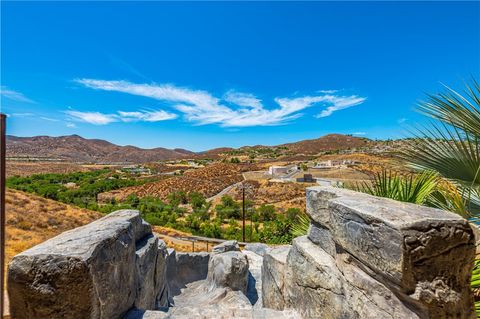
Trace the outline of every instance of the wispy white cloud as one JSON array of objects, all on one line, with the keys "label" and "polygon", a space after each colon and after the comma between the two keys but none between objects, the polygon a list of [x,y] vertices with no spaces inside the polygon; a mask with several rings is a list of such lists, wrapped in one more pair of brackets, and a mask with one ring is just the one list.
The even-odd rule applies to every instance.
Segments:
[{"label": "wispy white cloud", "polygon": [[356,135],[361,136],[366,135],[366,132],[355,132],[353,133],[352,134],[352,135]]},{"label": "wispy white cloud", "polygon": [[92,112],[70,111],[65,111],[65,113],[71,117],[73,121],[74,120],[97,125],[103,125],[118,121],[117,120],[117,116],[114,114],[106,114],[98,112]]},{"label": "wispy white cloud", "polygon": [[332,113],[336,111],[341,110],[355,106],[363,103],[366,99],[366,98],[355,96],[357,95],[347,96],[339,96],[327,95],[329,98],[329,102],[333,103],[331,104],[333,105],[329,106],[319,114],[317,116],[318,118],[327,117],[331,115],[332,115]]},{"label": "wispy white cloud", "polygon": [[[77,79],[76,82],[93,89],[126,93],[134,95],[147,97],[169,103],[172,108],[182,113],[187,121],[195,122],[200,125],[211,124],[217,124],[224,127],[235,127],[280,125],[302,116],[301,111],[312,106],[317,106],[326,108],[316,117],[323,117],[330,116],[333,112],[361,104],[367,99],[355,95],[347,96],[335,95],[333,90],[323,91],[316,95],[291,98],[275,98],[278,107],[272,109],[264,107],[261,100],[252,94],[233,91],[228,91],[222,98],[218,98],[206,91],[189,89],[168,84],[138,84],[125,81],[112,81],[92,79]],[[129,118],[137,116],[130,113]]]},{"label": "wispy white cloud", "polygon": [[40,119],[52,122],[59,122],[59,120],[57,119],[46,117],[41,116]]},{"label": "wispy white cloud", "polygon": [[0,89],[0,95],[11,100],[13,100],[19,102],[31,103],[35,103],[36,102],[26,97],[23,93],[9,89],[5,86],[1,86]]},{"label": "wispy white cloud", "polygon": [[115,114],[111,114],[96,112],[89,112],[75,111],[69,110],[64,112],[73,120],[88,123],[96,125],[104,125],[109,124],[115,122],[134,122],[138,121],[155,122],[173,119],[178,115],[171,113],[161,110],[155,111],[135,111],[133,112],[119,111]]},{"label": "wispy white cloud", "polygon": [[11,116],[14,117],[30,117],[34,116],[34,114],[29,112],[25,112],[27,113],[11,113]]},{"label": "wispy white cloud", "polygon": [[398,124],[402,124],[406,122],[408,119],[406,118],[401,118],[397,120]]},{"label": "wispy white cloud", "polygon": [[252,94],[239,92],[233,90],[229,90],[224,96],[223,99],[226,101],[236,105],[246,107],[250,107],[256,109],[261,109],[263,108],[262,101]]},{"label": "wispy white cloud", "polygon": [[118,111],[119,116],[120,120],[126,122],[139,121],[154,122],[168,120],[177,118],[177,114],[167,112],[163,110],[157,111],[136,111],[132,112]]},{"label": "wispy white cloud", "polygon": [[74,123],[68,122],[66,123],[66,127],[71,128],[76,128],[76,125]]}]

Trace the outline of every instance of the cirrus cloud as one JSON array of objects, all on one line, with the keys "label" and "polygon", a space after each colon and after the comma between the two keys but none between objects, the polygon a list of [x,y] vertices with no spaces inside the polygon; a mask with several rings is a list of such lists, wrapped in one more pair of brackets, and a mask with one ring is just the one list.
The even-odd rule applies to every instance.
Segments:
[{"label": "cirrus cloud", "polygon": [[[335,90],[318,91],[317,94],[291,98],[278,97],[273,100],[278,104],[275,108],[267,108],[263,105],[262,100],[252,94],[231,90],[224,94],[221,99],[206,91],[190,89],[169,84],[141,84],[125,81],[89,79],[75,79],[76,82],[92,89],[99,90],[125,93],[138,96],[148,97],[166,103],[173,109],[183,114],[184,118],[199,125],[216,124],[225,127],[240,127],[281,125],[303,116],[301,111],[314,106],[324,109],[315,117],[327,117],[337,111],[361,104],[367,99],[356,95],[339,95]],[[123,118],[136,118],[144,116],[135,112],[123,112],[128,114]],[[106,118],[101,120],[108,120],[112,115],[103,114]],[[173,118],[174,113],[167,113]],[[162,119],[162,114],[157,115]]]},{"label": "cirrus cloud", "polygon": [[98,112],[89,112],[75,111],[69,110],[64,112],[70,116],[70,120],[75,120],[81,122],[97,125],[104,125],[109,124],[115,122],[133,122],[140,121],[151,122],[155,122],[173,119],[178,115],[161,110],[155,111],[137,111],[133,112],[119,111],[115,114],[110,114]]}]

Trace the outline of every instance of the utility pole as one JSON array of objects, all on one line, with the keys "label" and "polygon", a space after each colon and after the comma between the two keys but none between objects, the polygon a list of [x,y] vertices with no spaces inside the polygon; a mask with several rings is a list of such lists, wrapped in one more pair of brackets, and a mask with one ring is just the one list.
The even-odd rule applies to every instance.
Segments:
[{"label": "utility pole", "polygon": [[0,318],[4,318],[4,305],[5,297],[4,293],[5,281],[5,226],[6,221],[5,206],[5,177],[6,171],[5,167],[6,163],[6,115],[0,113],[0,279]]},{"label": "utility pole", "polygon": [[242,223],[242,241],[245,242],[246,242],[245,237],[246,239],[245,228],[245,192],[245,187],[242,187]]}]

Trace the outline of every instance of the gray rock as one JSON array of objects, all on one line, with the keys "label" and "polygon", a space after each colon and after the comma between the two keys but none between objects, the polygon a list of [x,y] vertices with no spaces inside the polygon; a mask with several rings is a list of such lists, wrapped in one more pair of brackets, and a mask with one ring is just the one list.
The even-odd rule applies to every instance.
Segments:
[{"label": "gray rock", "polygon": [[246,295],[248,279],[248,268],[249,266],[247,257],[243,253],[236,251],[228,251],[224,253],[213,255],[210,260],[208,267],[208,273],[207,280],[213,288],[223,287],[227,287],[234,291],[240,291]]},{"label": "gray rock", "polygon": [[8,274],[8,290],[10,301],[11,318],[121,318],[133,305],[137,294],[136,267],[136,241],[150,234],[149,227],[144,224],[138,211],[122,210],[108,215],[92,223],[61,234],[14,257],[9,265]]},{"label": "gray rock", "polygon": [[137,283],[136,288],[136,296],[134,306],[140,309],[154,309],[156,306],[156,299],[157,295],[156,290],[156,275],[157,267],[156,269],[158,250],[158,238],[152,234],[145,237],[137,242],[135,256],[136,254],[136,279]]},{"label": "gray rock", "polygon": [[284,300],[284,284],[285,266],[288,254],[292,246],[280,246],[280,247],[269,249],[264,256],[262,270],[262,291],[263,305],[264,307],[278,310],[283,310],[285,305]]},{"label": "gray rock", "polygon": [[[463,285],[463,290],[456,292],[466,298],[469,294],[469,288],[462,284],[467,280],[474,254],[474,240],[473,231],[466,220],[455,214],[436,209],[376,197],[347,190],[331,187],[312,187],[307,189],[307,212],[313,220],[329,230],[335,242],[366,265],[385,277],[395,285],[400,286],[403,291],[413,291],[423,282],[431,282],[433,274],[437,274],[445,285],[449,286],[454,290]],[[444,262],[450,260],[455,262]]]},{"label": "gray rock", "polygon": [[314,243],[319,246],[325,251],[332,256],[335,256],[336,252],[336,247],[335,242],[329,229],[322,226],[313,221],[312,221],[309,227],[307,237]]},{"label": "gray rock", "polygon": [[240,251],[240,249],[237,241],[235,240],[230,240],[222,243],[213,247],[212,249],[212,253],[215,254],[222,253],[230,251]]},{"label": "gray rock", "polygon": [[266,251],[269,247],[267,244],[261,243],[250,243],[246,245],[245,244],[244,250],[251,251],[263,257]]},{"label": "gray rock", "polygon": [[168,299],[169,297],[169,288],[167,282],[167,267],[168,259],[169,255],[167,247],[163,240],[158,240],[158,250],[156,264],[156,269],[154,283],[155,281],[155,290],[156,294],[155,301],[156,301],[154,310],[163,307],[168,307],[169,303]]},{"label": "gray rock", "polygon": [[188,253],[190,252],[178,252],[172,251],[167,258],[167,280],[169,291],[169,298],[170,302],[173,302],[173,298],[181,293],[181,289],[185,288],[188,283],[190,283],[201,280],[206,279],[208,272],[208,266],[210,258],[210,254],[206,252]]},{"label": "gray rock", "polygon": [[261,308],[263,304],[262,299],[262,271],[263,257],[251,251],[243,250],[242,253],[247,257],[249,266],[248,273],[248,280],[247,291],[246,295],[252,305],[256,308]]},{"label": "gray rock", "polygon": [[288,256],[285,277],[285,299],[286,307],[296,309],[303,318],[348,318],[352,319],[375,318],[423,318],[410,309],[386,286],[370,276],[354,264],[350,255],[337,254],[338,261],[304,236],[295,239],[291,250]]}]

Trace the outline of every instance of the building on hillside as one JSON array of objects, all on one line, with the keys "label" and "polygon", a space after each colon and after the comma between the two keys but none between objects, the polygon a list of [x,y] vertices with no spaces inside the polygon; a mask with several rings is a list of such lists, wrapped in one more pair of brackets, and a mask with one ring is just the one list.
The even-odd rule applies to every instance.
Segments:
[{"label": "building on hillside", "polygon": [[298,169],[299,168],[295,165],[289,165],[287,166],[270,166],[268,172],[269,175],[274,176],[281,176],[289,174],[297,171]]}]

